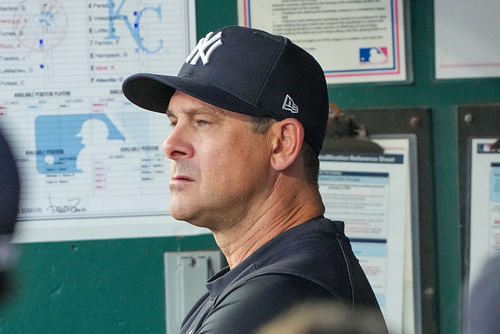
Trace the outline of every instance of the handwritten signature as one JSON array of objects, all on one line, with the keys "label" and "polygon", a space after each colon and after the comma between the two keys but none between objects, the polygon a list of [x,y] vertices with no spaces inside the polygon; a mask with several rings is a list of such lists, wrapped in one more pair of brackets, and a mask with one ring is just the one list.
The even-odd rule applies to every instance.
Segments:
[{"label": "handwritten signature", "polygon": [[88,211],[83,207],[79,207],[81,200],[82,199],[78,197],[67,199],[68,204],[64,205],[56,205],[52,203],[52,200],[50,194],[49,197],[49,205],[47,209],[48,210],[52,212],[50,213],[65,213],[69,212],[73,213],[82,212]]}]

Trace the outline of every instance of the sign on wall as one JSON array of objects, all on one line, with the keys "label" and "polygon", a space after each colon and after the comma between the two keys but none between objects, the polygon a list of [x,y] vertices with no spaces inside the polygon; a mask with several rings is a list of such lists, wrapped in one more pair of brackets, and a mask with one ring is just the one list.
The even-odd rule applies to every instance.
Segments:
[{"label": "sign on wall", "polygon": [[68,1],[46,0],[4,0],[0,5],[0,123],[13,148],[22,177],[22,199],[19,212],[20,225],[17,239],[21,241],[38,241],[163,235],[185,233],[184,224],[175,222],[168,214],[168,192],[169,168],[160,146],[169,130],[168,122],[164,116],[142,111],[124,98],[121,91],[122,81],[130,74],[140,72],[176,74],[195,41],[194,1],[176,0],[76,0]]}]

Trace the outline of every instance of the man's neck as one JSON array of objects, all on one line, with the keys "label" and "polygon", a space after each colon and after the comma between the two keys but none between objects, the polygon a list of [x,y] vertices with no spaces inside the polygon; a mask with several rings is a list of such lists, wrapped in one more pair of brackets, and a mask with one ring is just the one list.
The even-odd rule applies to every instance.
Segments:
[{"label": "man's neck", "polygon": [[249,214],[236,224],[232,224],[230,228],[218,231],[213,231],[216,242],[224,254],[231,269],[235,267],[254,252],[272,239],[288,229],[299,225],[307,221],[324,213],[324,208],[318,190],[313,187],[299,187],[285,192],[281,191],[278,186],[266,200],[256,206]]}]

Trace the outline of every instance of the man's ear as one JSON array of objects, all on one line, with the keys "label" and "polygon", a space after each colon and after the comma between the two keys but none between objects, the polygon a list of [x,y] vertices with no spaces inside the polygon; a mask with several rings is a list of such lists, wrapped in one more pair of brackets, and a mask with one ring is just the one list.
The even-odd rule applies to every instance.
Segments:
[{"label": "man's ear", "polygon": [[278,171],[282,171],[286,169],[295,162],[301,150],[304,137],[304,129],[302,125],[298,120],[292,118],[288,118],[281,121],[273,123],[271,129],[273,149],[271,159],[271,164],[274,169]]}]

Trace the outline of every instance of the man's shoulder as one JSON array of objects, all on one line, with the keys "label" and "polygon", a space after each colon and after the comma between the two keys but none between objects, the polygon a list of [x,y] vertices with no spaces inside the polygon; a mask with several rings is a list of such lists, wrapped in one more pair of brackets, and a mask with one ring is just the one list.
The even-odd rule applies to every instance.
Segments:
[{"label": "man's shoulder", "polygon": [[321,217],[310,221],[286,231],[268,243],[252,255],[250,270],[245,271],[231,282],[229,289],[225,289],[226,294],[238,287],[249,283],[256,284],[271,284],[275,281],[281,281],[282,286],[291,289],[287,285],[300,284],[310,284],[333,296],[342,299],[351,296],[349,274],[350,266],[358,264],[352,253],[349,242],[343,232],[343,226],[341,222],[332,221]]},{"label": "man's shoulder", "polygon": [[336,298],[330,292],[319,284],[309,279],[291,274],[267,272],[267,273],[257,274],[248,278],[245,282],[235,287],[230,295],[232,300],[246,300],[253,299],[261,301],[265,299],[281,299],[281,302],[287,303],[304,299],[313,299]]},{"label": "man's shoulder", "polygon": [[203,327],[202,333],[253,333],[261,325],[281,314],[293,306],[302,302],[329,299],[336,300],[329,292],[313,282],[297,276],[281,274],[265,274],[249,278],[242,284],[233,287],[229,293],[219,296]]},{"label": "man's shoulder", "polygon": [[311,252],[324,252],[332,247],[336,250],[339,240],[348,241],[344,233],[344,223],[340,221],[336,221],[321,217],[319,217],[303,223],[285,231],[274,238],[255,253],[257,255],[255,259],[257,263],[265,263],[277,261],[281,259],[298,259],[298,255],[303,254],[312,255]]},{"label": "man's shoulder", "polygon": [[375,297],[368,281],[353,251],[349,240],[344,234],[342,222],[334,221],[324,218],[320,218],[305,223],[278,236],[275,241],[271,241],[267,248],[256,257],[254,262],[255,270],[250,276],[259,276],[276,273],[298,277],[310,282],[322,288],[338,299],[350,304],[376,305]]},{"label": "man's shoulder", "polygon": [[350,265],[346,261],[351,259],[351,244],[343,232],[343,222],[335,221],[324,218],[319,218],[310,221],[286,231],[271,241],[254,255],[255,275],[270,274],[288,274],[304,278],[314,282],[323,281],[332,282],[333,278],[341,274],[344,275],[347,271],[339,270],[339,266]]}]

